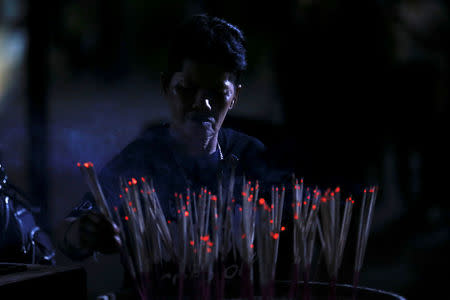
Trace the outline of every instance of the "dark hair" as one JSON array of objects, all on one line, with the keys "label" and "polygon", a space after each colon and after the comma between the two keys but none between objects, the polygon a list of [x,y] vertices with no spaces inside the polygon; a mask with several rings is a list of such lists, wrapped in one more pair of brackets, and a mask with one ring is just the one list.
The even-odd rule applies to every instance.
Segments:
[{"label": "dark hair", "polygon": [[170,79],[173,73],[181,70],[184,60],[189,59],[198,62],[205,63],[209,63],[221,66],[228,72],[232,73],[236,76],[236,80],[239,80],[240,74],[247,68],[245,43],[245,39],[240,29],[224,20],[219,18],[205,15],[197,15],[192,17],[185,22],[177,29],[172,37],[169,45],[168,60],[168,76]]}]

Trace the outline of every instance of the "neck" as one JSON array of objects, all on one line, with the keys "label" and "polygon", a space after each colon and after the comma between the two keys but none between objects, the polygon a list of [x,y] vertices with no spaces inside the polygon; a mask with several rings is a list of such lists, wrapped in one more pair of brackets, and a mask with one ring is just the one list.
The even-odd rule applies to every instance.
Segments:
[{"label": "neck", "polygon": [[177,145],[177,148],[183,152],[191,156],[197,157],[210,155],[216,152],[218,143],[218,135],[216,134],[212,136],[206,138],[202,141],[195,138],[190,135],[184,134],[183,130],[177,130],[177,128],[171,125],[169,129],[171,135],[174,139]]}]

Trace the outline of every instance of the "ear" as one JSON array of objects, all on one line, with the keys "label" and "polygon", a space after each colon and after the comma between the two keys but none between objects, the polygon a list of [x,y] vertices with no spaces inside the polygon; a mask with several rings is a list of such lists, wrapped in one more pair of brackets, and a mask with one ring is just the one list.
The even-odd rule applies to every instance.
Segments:
[{"label": "ear", "polygon": [[166,95],[168,93],[169,83],[169,77],[167,73],[161,72],[160,75],[160,79],[161,91],[162,95]]},{"label": "ear", "polygon": [[242,87],[241,83],[240,85],[239,83],[236,87],[234,98],[233,98],[230,106],[229,109],[230,111],[233,108],[237,101],[239,96],[240,91]]}]

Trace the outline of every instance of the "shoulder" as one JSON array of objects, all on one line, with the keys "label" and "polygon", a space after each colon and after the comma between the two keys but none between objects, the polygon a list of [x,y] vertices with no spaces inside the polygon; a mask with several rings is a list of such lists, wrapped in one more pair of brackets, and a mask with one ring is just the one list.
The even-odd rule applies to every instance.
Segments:
[{"label": "shoulder", "polygon": [[223,151],[227,154],[233,154],[237,156],[244,156],[249,153],[262,153],[266,151],[265,145],[258,139],[254,137],[230,128],[223,128],[220,132],[219,138],[219,142],[223,148]]},{"label": "shoulder", "polygon": [[153,161],[162,159],[166,152],[166,147],[168,135],[168,130],[166,126],[160,125],[162,126],[155,126],[148,128],[143,132],[134,140],[131,142],[118,154],[111,159],[102,170],[100,175],[103,177],[114,176],[134,171],[146,167],[151,166]]}]

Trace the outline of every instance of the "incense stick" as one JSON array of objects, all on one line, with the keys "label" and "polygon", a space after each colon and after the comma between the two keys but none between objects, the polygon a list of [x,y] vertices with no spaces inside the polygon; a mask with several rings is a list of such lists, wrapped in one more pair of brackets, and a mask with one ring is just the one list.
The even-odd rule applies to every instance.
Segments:
[{"label": "incense stick", "polygon": [[[372,221],[375,203],[378,190],[378,187],[374,186],[369,188],[369,193],[367,193],[367,189],[364,189],[363,199],[361,204],[359,221],[355,260],[354,268],[353,287],[354,287],[353,294],[353,299],[356,299],[357,289],[359,281],[360,272],[364,258],[366,248],[371,225]],[[367,200],[370,202],[367,204]]]}]

